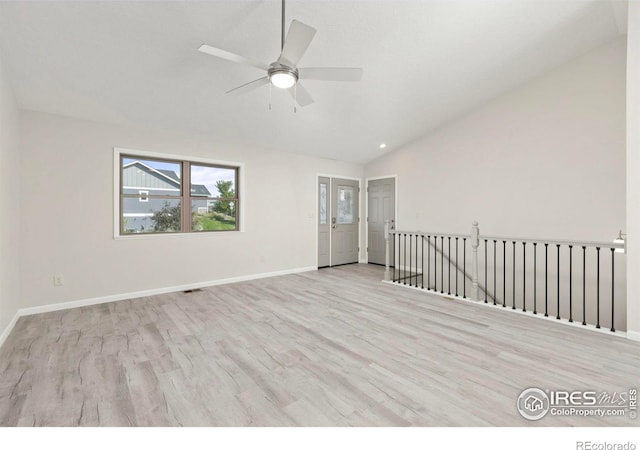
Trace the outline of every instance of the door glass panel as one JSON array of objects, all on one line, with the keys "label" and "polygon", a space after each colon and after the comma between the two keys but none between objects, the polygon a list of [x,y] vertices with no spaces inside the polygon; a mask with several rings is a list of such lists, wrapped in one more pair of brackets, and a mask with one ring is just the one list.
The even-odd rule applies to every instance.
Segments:
[{"label": "door glass panel", "polygon": [[338,186],[337,213],[337,224],[354,224],[354,190],[352,186]]},{"label": "door glass panel", "polygon": [[327,224],[327,183],[321,183],[320,185],[319,214],[320,224],[324,225]]}]

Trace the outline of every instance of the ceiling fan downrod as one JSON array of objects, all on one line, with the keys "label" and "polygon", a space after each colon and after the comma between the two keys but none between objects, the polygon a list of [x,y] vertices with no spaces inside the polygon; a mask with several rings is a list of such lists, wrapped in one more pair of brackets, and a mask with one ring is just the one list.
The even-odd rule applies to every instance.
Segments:
[{"label": "ceiling fan downrod", "polygon": [[285,37],[285,0],[282,0],[281,22],[281,51],[282,51],[284,47]]}]

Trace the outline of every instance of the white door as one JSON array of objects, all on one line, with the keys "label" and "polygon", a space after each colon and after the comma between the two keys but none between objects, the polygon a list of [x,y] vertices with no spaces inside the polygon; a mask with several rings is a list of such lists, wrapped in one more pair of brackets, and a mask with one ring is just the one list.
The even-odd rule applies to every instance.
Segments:
[{"label": "white door", "polygon": [[[384,224],[386,220],[390,220],[393,228],[395,225],[395,178],[385,178],[387,179],[369,180],[367,187],[368,198],[367,207],[367,217],[368,239],[367,249],[368,253],[368,262],[371,263],[385,265],[385,253]],[[391,255],[393,255],[393,241],[391,241]]]},{"label": "white door", "polygon": [[334,178],[318,177],[318,267],[323,267],[354,263],[359,262],[359,184],[358,180],[353,180]]}]

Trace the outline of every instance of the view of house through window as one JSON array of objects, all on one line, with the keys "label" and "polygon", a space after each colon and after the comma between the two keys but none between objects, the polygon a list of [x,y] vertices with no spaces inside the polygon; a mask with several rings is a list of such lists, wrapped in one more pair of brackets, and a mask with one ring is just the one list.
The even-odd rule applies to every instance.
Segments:
[{"label": "view of house through window", "polygon": [[[220,166],[193,162],[136,157],[132,155],[120,155],[120,234],[193,232],[238,230],[238,196],[237,189],[238,167]],[[185,204],[191,209],[185,211]]]}]

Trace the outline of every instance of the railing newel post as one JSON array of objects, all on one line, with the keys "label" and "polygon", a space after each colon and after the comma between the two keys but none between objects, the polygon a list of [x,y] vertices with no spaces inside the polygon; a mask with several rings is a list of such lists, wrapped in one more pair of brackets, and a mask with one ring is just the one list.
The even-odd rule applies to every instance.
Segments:
[{"label": "railing newel post", "polygon": [[384,228],[385,250],[385,264],[384,281],[390,281],[390,219],[385,220]]}]

